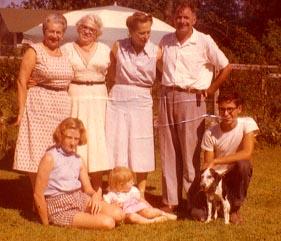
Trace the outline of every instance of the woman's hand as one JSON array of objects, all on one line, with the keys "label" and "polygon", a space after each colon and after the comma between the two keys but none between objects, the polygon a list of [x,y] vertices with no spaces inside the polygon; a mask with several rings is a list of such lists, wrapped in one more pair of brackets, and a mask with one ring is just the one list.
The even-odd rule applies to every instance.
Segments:
[{"label": "woman's hand", "polygon": [[22,118],[22,114],[18,114],[18,115],[14,123],[12,123],[12,125],[17,126],[20,124]]},{"label": "woman's hand", "polygon": [[101,202],[103,200],[102,191],[102,190],[100,186],[96,192],[96,194]]},{"label": "woman's hand", "polygon": [[99,213],[101,210],[101,206],[100,195],[98,193],[94,193],[91,198],[91,199],[88,204],[89,210],[90,208],[90,213],[94,215]]}]

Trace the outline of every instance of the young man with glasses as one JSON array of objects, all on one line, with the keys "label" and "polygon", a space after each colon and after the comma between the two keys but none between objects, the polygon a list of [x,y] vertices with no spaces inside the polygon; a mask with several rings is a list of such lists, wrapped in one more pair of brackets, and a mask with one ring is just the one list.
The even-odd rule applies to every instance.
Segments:
[{"label": "young man with glasses", "polygon": [[[218,98],[218,104],[220,119],[219,123],[205,131],[201,146],[204,152],[204,168],[213,167],[216,165],[225,164],[229,165],[229,171],[225,176],[227,187],[231,194],[229,198],[231,203],[231,214],[230,219],[232,223],[239,224],[242,220],[238,212],[243,202],[246,197],[247,191],[252,174],[252,165],[251,160],[254,147],[255,139],[258,129],[256,122],[250,117],[238,117],[242,110],[242,98],[236,93],[230,93],[220,94]],[[206,213],[201,213],[202,216],[198,219],[204,220]],[[198,214],[194,209],[192,214]]]}]

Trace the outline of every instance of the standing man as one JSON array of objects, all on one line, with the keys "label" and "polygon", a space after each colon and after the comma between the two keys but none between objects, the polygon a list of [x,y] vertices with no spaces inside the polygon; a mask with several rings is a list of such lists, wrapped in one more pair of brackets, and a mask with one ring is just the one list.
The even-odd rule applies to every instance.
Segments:
[{"label": "standing man", "polygon": [[[228,76],[231,70],[228,60],[211,37],[200,32],[193,28],[196,21],[196,7],[186,1],[177,6],[174,16],[175,33],[168,34],[164,36],[160,43],[163,54],[163,59],[162,72],[163,70],[160,104],[159,123],[160,153],[162,163],[163,179],[162,191],[163,193],[163,205],[162,209],[168,212],[173,212],[180,202],[183,186],[188,196],[188,201],[192,196],[191,185],[200,168],[200,146],[204,130],[204,114],[206,114],[205,98],[214,93]],[[213,67],[221,71],[211,84],[213,76]]]}]

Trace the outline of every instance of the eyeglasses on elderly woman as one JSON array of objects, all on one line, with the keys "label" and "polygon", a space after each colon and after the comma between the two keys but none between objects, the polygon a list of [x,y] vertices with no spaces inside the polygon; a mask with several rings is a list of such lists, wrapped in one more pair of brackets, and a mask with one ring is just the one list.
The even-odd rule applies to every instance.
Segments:
[{"label": "eyeglasses on elderly woman", "polygon": [[84,24],[83,24],[79,26],[80,30],[85,31],[87,31],[92,34],[96,34],[97,32],[97,30],[95,28],[88,26]]}]

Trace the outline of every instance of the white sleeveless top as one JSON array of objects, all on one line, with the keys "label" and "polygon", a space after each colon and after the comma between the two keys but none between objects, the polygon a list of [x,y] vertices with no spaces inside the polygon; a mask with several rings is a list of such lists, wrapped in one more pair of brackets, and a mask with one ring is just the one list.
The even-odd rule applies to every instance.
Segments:
[{"label": "white sleeveless top", "polygon": [[116,66],[116,72],[115,83],[118,84],[136,85],[142,87],[151,87],[156,77],[156,67],[158,46],[153,43],[149,41],[146,44],[142,52],[141,51],[138,55],[133,48],[130,37],[125,39],[119,40],[119,47],[117,52],[116,61],[117,61]]}]

